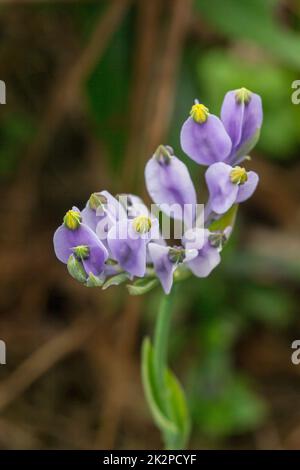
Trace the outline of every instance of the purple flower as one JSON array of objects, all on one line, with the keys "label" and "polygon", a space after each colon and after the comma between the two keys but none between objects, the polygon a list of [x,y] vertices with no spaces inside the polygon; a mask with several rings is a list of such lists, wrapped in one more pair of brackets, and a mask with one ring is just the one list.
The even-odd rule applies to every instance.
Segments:
[{"label": "purple flower", "polygon": [[156,274],[158,277],[166,294],[169,294],[171,290],[173,282],[173,275],[175,271],[179,264],[186,262],[197,256],[197,250],[186,250],[181,247],[170,247],[162,245],[155,243],[149,243],[148,247],[150,255]]},{"label": "purple flower", "polygon": [[154,155],[148,162],[145,169],[145,177],[147,189],[149,194],[155,203],[159,206],[160,210],[168,216],[178,220],[184,220],[189,225],[194,221],[196,209],[196,194],[193,183],[185,164],[178,159],[173,153],[172,148],[160,145]]},{"label": "purple flower", "polygon": [[196,102],[191,109],[190,116],[182,126],[180,138],[183,151],[193,160],[200,164],[207,165],[220,161],[224,161],[229,157],[231,150],[231,140],[226,131],[223,124],[219,118],[214,115],[209,113],[207,108],[202,104]]},{"label": "purple flower", "polygon": [[147,258],[147,243],[152,239],[159,238],[159,229],[157,220],[144,215],[140,215],[133,219],[122,219],[113,226],[108,233],[107,242],[113,259],[116,260],[123,269],[133,276],[142,277],[145,275]]},{"label": "purple flower", "polygon": [[262,104],[260,96],[251,92],[245,88],[241,88],[241,89],[229,91],[225,96],[222,106],[221,113],[221,118],[225,128],[231,139],[232,143],[232,149],[229,159],[230,163],[236,162],[238,160],[242,157],[246,156],[255,145],[259,137],[261,127],[263,118]]},{"label": "purple flower", "polygon": [[[197,249],[197,256],[187,262],[189,268],[196,277],[207,277],[216,266],[220,263],[221,259],[219,251],[222,247],[221,241],[216,242],[216,234],[208,232],[210,230],[197,228],[195,229],[191,229],[187,231],[184,237],[183,242],[187,250]],[[217,238],[221,240],[222,234]]]},{"label": "purple flower", "polygon": [[234,167],[231,166],[222,162],[211,165],[207,170],[205,176],[209,192],[209,205],[212,211],[218,214],[224,214],[233,204],[242,202],[249,198],[254,192],[257,186],[259,178],[255,172],[251,171],[247,172],[245,169],[238,166]]},{"label": "purple flower", "polygon": [[60,261],[67,264],[71,255],[74,255],[83,265],[84,269],[87,274],[91,273],[97,276],[103,272],[106,259],[109,257],[106,249],[93,231],[86,225],[81,222],[81,216],[79,211],[75,207],[72,210],[68,211],[64,218],[64,222],[56,231],[53,239],[55,254]]},{"label": "purple flower", "polygon": [[261,99],[259,95],[251,92],[245,88],[229,91],[225,96],[221,111],[221,121],[215,116],[209,113],[208,109],[202,104],[195,102],[190,113],[191,116],[185,121],[181,130],[181,145],[184,152],[199,164],[208,165],[218,162],[236,163],[242,160],[255,145],[259,137],[263,116]]}]

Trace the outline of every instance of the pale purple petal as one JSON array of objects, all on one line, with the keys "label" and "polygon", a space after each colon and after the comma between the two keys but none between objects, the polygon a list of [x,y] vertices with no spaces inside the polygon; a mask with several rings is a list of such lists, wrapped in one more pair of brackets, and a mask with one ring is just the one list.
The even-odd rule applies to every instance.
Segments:
[{"label": "pale purple petal", "polygon": [[86,259],[82,259],[82,262],[85,270],[87,274],[90,274],[90,272],[96,276],[102,273],[104,269],[104,264],[108,256],[107,250],[104,247],[100,241],[101,245],[97,244],[89,246],[90,253],[88,258]]},{"label": "pale purple petal", "polygon": [[229,155],[231,150],[231,140],[226,131],[220,119],[214,115],[209,114],[207,120],[203,123],[196,123],[193,118],[189,117],[182,126],[180,140],[181,138],[181,146],[183,150],[188,156],[199,164],[208,165],[220,161],[225,161]]},{"label": "pale purple petal", "polygon": [[235,148],[239,143],[241,139],[242,133],[242,129],[245,105],[242,103],[238,103],[236,99],[236,91],[234,90],[226,93],[223,102],[221,110],[221,119],[223,123],[225,128],[231,139],[232,143],[232,147]]},{"label": "pale purple petal", "polygon": [[130,233],[129,234],[131,225],[128,220],[121,220],[112,227],[108,233],[107,239],[109,248],[113,257],[120,265],[123,269],[134,276],[141,277],[145,276],[146,264],[146,241],[140,237],[134,237],[133,239]]},{"label": "pale purple petal", "polygon": [[154,155],[148,162],[145,169],[145,176],[147,189],[152,199],[166,215],[178,220],[184,220],[191,223],[195,216],[196,200],[196,194],[195,189],[187,168],[184,163],[180,161],[177,157],[172,155],[168,161],[159,161]]},{"label": "pale purple petal", "polygon": [[101,238],[105,239],[105,235],[106,233],[113,223],[123,218],[126,218],[126,212],[125,210],[116,198],[111,195],[108,191],[104,190],[99,193],[107,199],[107,203],[100,207],[95,210],[91,208],[88,201],[86,205],[81,214],[83,223],[89,226],[92,230],[96,232],[99,222],[101,222],[101,230],[99,226],[98,231],[102,234]]},{"label": "pale purple petal", "polygon": [[246,200],[251,197],[255,190],[257,186],[259,179],[258,174],[252,171],[250,171],[246,173],[248,177],[247,181],[239,186],[238,192],[236,200],[236,203],[240,203]]},{"label": "pale purple petal", "polygon": [[150,256],[154,266],[155,271],[159,279],[166,294],[169,294],[171,290],[173,282],[173,274],[176,268],[176,264],[172,263],[169,258],[169,247],[164,246],[154,243],[149,243],[148,248],[149,248]]},{"label": "pale purple petal", "polygon": [[191,228],[193,229],[188,229],[185,233],[182,240],[184,245],[187,250],[195,250],[193,249],[199,250],[203,247],[208,238],[209,232],[207,229],[195,228]]},{"label": "pale purple petal", "polygon": [[75,230],[69,230],[63,223],[56,231],[53,239],[55,254],[60,261],[66,264],[71,254],[74,253],[74,248],[82,245],[87,246],[90,250],[90,257],[86,261],[88,267],[89,265],[89,271],[96,275],[101,273],[103,270],[105,262],[108,256],[107,250],[92,230],[86,225],[82,224]]},{"label": "pale purple petal", "polygon": [[198,256],[192,260],[187,263],[194,275],[198,277],[207,277],[216,266],[220,263],[221,259],[219,252],[217,249],[209,245],[209,241],[198,253]]},{"label": "pale purple petal", "polygon": [[226,212],[234,203],[238,194],[239,186],[231,182],[230,175],[231,170],[232,172],[232,167],[222,162],[211,165],[207,170],[205,176],[209,192],[209,204],[212,210],[218,214],[222,214]]},{"label": "pale purple petal", "polygon": [[262,125],[263,116],[262,103],[260,96],[251,92],[249,102],[238,102],[236,98],[237,89],[226,93],[223,103],[221,113],[221,118],[226,130],[230,136],[232,141],[232,149],[230,157],[231,164],[239,158],[248,154],[255,145],[259,136],[260,129]]},{"label": "pale purple petal", "polygon": [[88,226],[95,232],[96,230],[97,225],[99,221],[99,216],[96,215],[96,211],[91,209],[89,206],[89,203],[87,203],[86,207],[81,211],[82,219],[83,223]]},{"label": "pale purple petal", "polygon": [[150,212],[148,208],[140,197],[137,196],[132,194],[122,194],[120,197],[120,201],[124,201],[125,206],[127,210],[127,217],[130,218],[134,218],[140,215],[144,215],[149,216]]}]

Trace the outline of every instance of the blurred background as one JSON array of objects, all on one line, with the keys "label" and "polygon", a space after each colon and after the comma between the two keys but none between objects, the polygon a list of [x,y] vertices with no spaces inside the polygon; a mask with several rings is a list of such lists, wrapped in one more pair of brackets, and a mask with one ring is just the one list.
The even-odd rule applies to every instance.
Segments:
[{"label": "blurred background", "polygon": [[103,291],[85,288],[74,281],[53,254],[52,235],[66,211],[74,204],[82,208],[92,191],[133,192],[146,198],[143,173],[145,163],[159,143],[170,144],[188,165],[201,199],[204,194],[203,169],[184,157],[179,144],[179,131],[196,97],[218,115],[225,91],[243,86],[263,96],[264,122],[260,141],[252,155],[251,167],[260,173],[260,184],[255,196],[240,208],[234,236],[224,251],[223,262],[208,279],[190,278],[178,289],[170,348],[170,363],[186,389],[193,422],[191,448],[300,449],[300,366],[291,364],[291,341],[300,338],[300,182],[300,106],[291,104],[292,82],[300,77],[300,1],[294,0],[209,0],[12,1],[0,1],[0,77],[7,85],[7,104],[0,106],[1,254],[0,337],[7,344],[7,364],[0,366],[0,447],[4,449],[58,448],[155,449],[162,445],[144,401],[139,372],[140,347],[143,336],[152,332],[161,288],[141,298],[129,297],[124,286]]}]

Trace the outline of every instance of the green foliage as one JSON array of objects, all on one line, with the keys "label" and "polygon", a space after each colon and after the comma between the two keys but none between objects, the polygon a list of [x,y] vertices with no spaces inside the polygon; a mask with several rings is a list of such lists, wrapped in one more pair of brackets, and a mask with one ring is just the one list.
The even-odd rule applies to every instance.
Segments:
[{"label": "green foliage", "polygon": [[112,276],[105,281],[102,287],[103,290],[105,290],[110,287],[113,286],[117,286],[125,282],[129,279],[129,275],[127,273],[123,272]]},{"label": "green foliage", "polygon": [[220,32],[234,39],[244,39],[252,41],[257,44],[288,65],[300,70],[300,48],[299,35],[281,26],[276,17],[276,8],[279,2],[278,0],[252,0],[248,1],[234,0],[212,0],[208,1],[196,0],[195,5],[196,7],[206,20]]},{"label": "green foliage", "polygon": [[[266,407],[262,400],[252,391],[250,386],[245,379],[236,376],[231,378],[221,387],[214,393],[210,394],[209,389],[214,385],[210,383],[201,383],[202,387],[198,390],[199,396],[191,398],[191,405],[195,424],[201,432],[212,438],[218,438],[249,431],[254,429],[264,421],[266,414]],[[200,369],[199,376],[202,373]]]},{"label": "green foliage", "polygon": [[[165,440],[168,444],[168,448],[175,449],[180,449],[184,448],[188,438],[190,430],[190,422],[188,409],[184,393],[178,381],[174,375],[170,370],[165,370],[165,376],[164,387],[160,387],[157,381],[153,351],[149,338],[145,338],[142,349],[142,376],[146,399],[155,422],[165,437]],[[161,404],[167,404],[164,406]]]}]

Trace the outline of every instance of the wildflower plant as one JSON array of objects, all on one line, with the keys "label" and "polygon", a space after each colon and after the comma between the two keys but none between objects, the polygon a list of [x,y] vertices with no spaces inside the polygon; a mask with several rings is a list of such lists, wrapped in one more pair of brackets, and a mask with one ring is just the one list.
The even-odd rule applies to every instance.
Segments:
[{"label": "wildflower plant", "polygon": [[[154,203],[150,211],[138,196],[122,194],[115,197],[105,190],[92,194],[83,210],[74,207],[67,212],[61,225],[54,234],[54,248],[57,258],[66,265],[70,274],[84,286],[105,288],[126,282],[130,295],[139,295],[148,292],[160,283],[163,291],[161,303],[157,317],[153,343],[147,338],[143,341],[142,354],[142,376],[145,395],[154,420],[161,431],[166,447],[170,449],[182,448],[186,445],[190,431],[190,420],[184,392],[176,378],[167,366],[167,343],[171,316],[173,283],[177,284],[191,275],[201,278],[208,276],[221,260],[221,253],[232,232],[238,205],[248,199],[255,191],[259,178],[255,172],[246,170],[243,164],[250,159],[249,154],[259,137],[263,116],[261,98],[245,88],[227,92],[223,102],[220,118],[210,113],[207,107],[196,101],[182,127],[180,137],[182,150],[196,163],[206,166],[205,179],[208,191],[208,202],[204,205],[197,204],[196,191],[187,168],[170,146],[160,145],[145,166],[145,178],[147,190]],[[172,219],[174,224],[174,232],[172,236],[169,223]],[[175,232],[175,226],[180,229]]]}]

